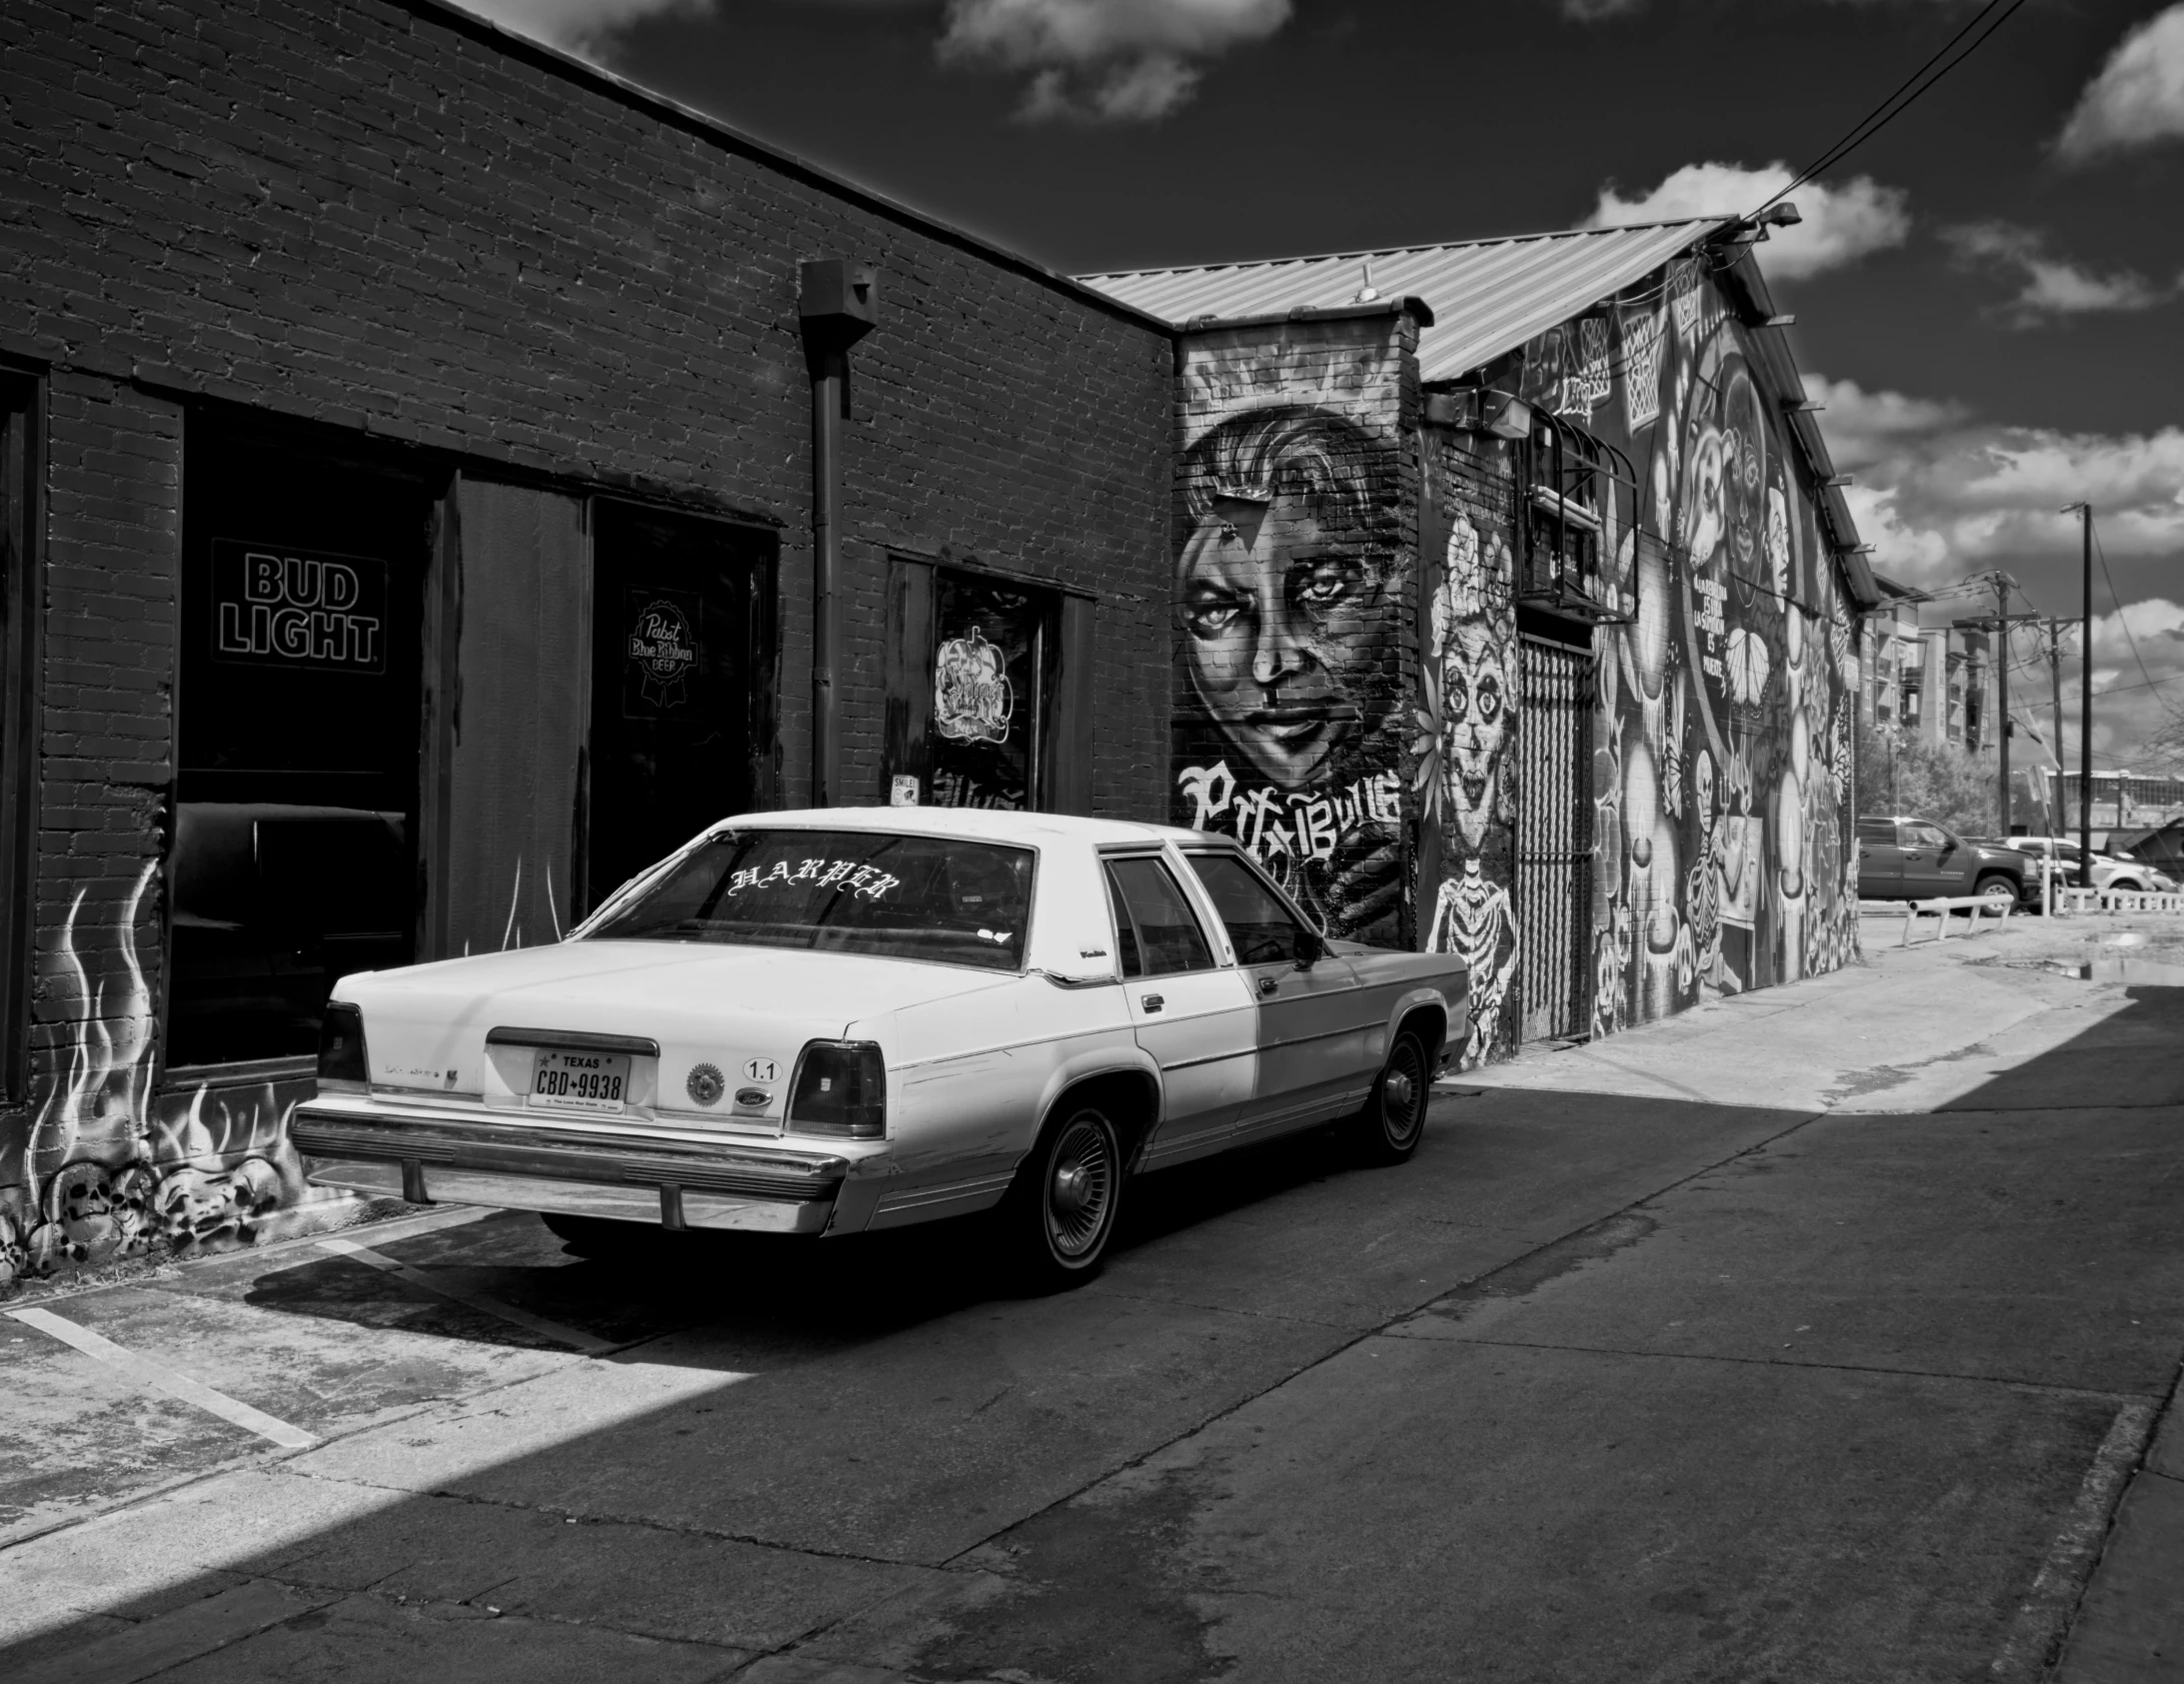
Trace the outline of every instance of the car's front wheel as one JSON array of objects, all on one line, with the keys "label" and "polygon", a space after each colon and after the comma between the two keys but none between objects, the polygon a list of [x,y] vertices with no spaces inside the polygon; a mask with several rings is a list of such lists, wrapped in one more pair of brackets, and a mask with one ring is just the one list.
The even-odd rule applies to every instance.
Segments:
[{"label": "car's front wheel", "polygon": [[2014,906],[2019,898],[2018,886],[2009,876],[2000,874],[1994,874],[1980,878],[1975,888],[1976,894],[1991,905]]},{"label": "car's front wheel", "polygon": [[1115,1228],[1123,1183],[1124,1157],[1120,1132],[1110,1114],[1095,1102],[1072,1102],[1051,1119],[1019,1171],[1000,1213],[1010,1263],[1035,1288],[1050,1290],[1078,1285],[1096,1274]]},{"label": "car's front wheel", "polygon": [[1420,1140],[1429,1102],[1432,1076],[1430,1057],[1420,1038],[1407,1030],[1396,1035],[1364,1108],[1353,1118],[1352,1131],[1358,1150],[1369,1161],[1385,1164],[1399,1163],[1412,1155]]}]

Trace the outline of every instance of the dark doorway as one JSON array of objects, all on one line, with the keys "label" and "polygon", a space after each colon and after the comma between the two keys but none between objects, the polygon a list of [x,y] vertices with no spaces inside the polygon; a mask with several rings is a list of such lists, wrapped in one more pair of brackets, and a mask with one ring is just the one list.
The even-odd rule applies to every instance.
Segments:
[{"label": "dark doorway", "polygon": [[407,963],[415,956],[423,591],[442,476],[314,429],[192,416],[185,447],[182,611],[176,708],[177,782],[168,887],[173,929],[166,1061],[170,1067],[311,1055],[329,988],[344,973]]},{"label": "dark doorway", "polygon": [[775,762],[774,608],[779,540],[771,531],[602,500],[594,503],[595,611],[589,765],[586,908],[600,904],[615,888],[723,817],[771,805]]},{"label": "dark doorway", "polygon": [[1091,691],[1092,603],[1050,588],[896,556],[890,560],[887,637],[888,677],[881,794],[894,805],[1089,812],[1093,704]]}]

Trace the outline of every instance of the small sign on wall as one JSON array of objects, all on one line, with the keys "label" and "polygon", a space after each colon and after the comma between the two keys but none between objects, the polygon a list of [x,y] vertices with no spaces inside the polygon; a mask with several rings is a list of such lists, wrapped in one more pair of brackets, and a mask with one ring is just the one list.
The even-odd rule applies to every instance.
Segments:
[{"label": "small sign on wall", "polygon": [[303,670],[377,675],[386,671],[387,563],[378,559],[292,550],[284,547],[217,539],[212,542],[212,653],[215,661]]},{"label": "small sign on wall", "polygon": [[920,805],[921,798],[920,783],[918,777],[897,775],[891,779],[890,805],[897,808],[916,807]]}]

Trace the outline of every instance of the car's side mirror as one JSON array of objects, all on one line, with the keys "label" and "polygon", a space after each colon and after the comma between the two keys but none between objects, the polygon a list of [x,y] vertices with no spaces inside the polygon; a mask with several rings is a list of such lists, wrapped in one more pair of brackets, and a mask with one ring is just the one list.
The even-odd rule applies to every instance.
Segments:
[{"label": "car's side mirror", "polygon": [[1308,969],[1325,954],[1325,943],[1319,933],[1307,927],[1301,926],[1297,929],[1293,945],[1293,956],[1296,967],[1300,969]]}]

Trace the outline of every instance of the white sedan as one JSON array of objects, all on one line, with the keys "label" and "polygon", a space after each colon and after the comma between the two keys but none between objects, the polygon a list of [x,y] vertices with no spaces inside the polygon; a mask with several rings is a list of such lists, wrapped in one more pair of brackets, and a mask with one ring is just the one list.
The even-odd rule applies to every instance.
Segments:
[{"label": "white sedan", "polygon": [[1054,1284],[1087,1277],[1108,1246],[1128,1175],[1338,1120],[1368,1156],[1396,1162],[1417,1146],[1433,1074],[1465,1022],[1468,977],[1457,959],[1323,940],[1241,849],[1221,839],[1160,827],[1040,815],[907,809],[752,814],[720,823],[622,889],[562,943],[345,977],[327,1010],[316,1097],[297,1110],[292,1132],[318,1183],[410,1198],[537,1210],[566,1239],[597,1242],[618,1223],[839,1235],[994,1209],[1014,1261]]}]

